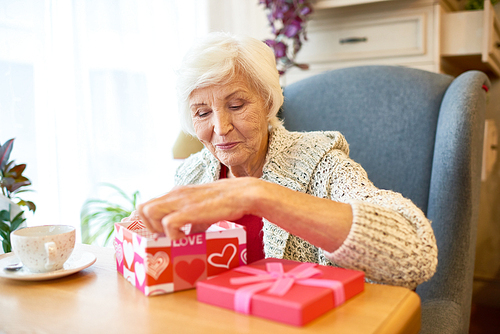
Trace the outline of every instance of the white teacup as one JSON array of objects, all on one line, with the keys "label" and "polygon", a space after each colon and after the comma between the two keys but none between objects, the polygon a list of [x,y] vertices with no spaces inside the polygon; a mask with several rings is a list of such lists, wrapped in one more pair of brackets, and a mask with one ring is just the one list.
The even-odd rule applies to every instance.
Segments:
[{"label": "white teacup", "polygon": [[27,267],[31,272],[37,273],[48,272],[62,269],[64,264],[70,256],[74,248],[75,242],[75,227],[67,225],[46,225],[44,226],[39,226],[23,228],[15,231],[11,233],[11,243],[13,251],[26,268]]}]

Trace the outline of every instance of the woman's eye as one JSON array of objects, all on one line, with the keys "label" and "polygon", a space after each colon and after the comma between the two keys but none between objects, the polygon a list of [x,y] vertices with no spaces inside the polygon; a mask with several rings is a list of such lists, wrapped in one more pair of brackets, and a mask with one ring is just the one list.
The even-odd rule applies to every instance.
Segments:
[{"label": "woman's eye", "polygon": [[196,115],[201,118],[208,116],[210,113],[210,111],[203,110],[199,110]]},{"label": "woman's eye", "polygon": [[234,104],[236,105],[231,105],[230,108],[232,110],[238,110],[242,108],[243,106],[243,104]]}]

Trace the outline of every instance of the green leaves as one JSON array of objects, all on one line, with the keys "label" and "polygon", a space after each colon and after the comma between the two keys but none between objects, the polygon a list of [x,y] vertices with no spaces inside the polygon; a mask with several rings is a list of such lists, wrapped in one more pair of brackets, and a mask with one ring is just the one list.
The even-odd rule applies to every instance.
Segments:
[{"label": "green leaves", "polygon": [[11,252],[12,250],[10,240],[10,233],[18,229],[22,223],[26,220],[23,216],[23,211],[19,212],[12,220],[10,219],[11,215],[11,204],[8,211],[4,210],[0,211],[0,237],[2,240],[2,246],[5,253]]},{"label": "green leaves", "polygon": [[[470,0],[466,3],[465,8],[467,10],[480,10],[484,9],[484,0]],[[494,5],[500,0],[492,0],[490,4]]]},{"label": "green leaves", "polygon": [[83,204],[80,216],[81,222],[82,242],[88,244],[92,244],[104,238],[103,246],[107,245],[113,234],[115,222],[119,222],[124,218],[128,217],[135,210],[139,195],[138,191],[134,192],[131,196],[127,195],[123,190],[109,183],[104,183],[101,185],[113,189],[115,194],[117,194],[124,204],[116,203],[108,200],[100,199],[89,199]]},{"label": "green leaves", "polygon": [[16,165],[14,161],[9,161],[10,156],[13,146],[14,139],[10,139],[3,145],[0,144],[0,186],[3,195],[10,199],[16,199],[18,200],[17,204],[21,206],[25,206],[34,213],[36,210],[36,206],[33,202],[23,200],[16,195],[27,190],[20,188],[32,185],[31,181],[26,177],[23,174],[26,168],[26,164]]}]

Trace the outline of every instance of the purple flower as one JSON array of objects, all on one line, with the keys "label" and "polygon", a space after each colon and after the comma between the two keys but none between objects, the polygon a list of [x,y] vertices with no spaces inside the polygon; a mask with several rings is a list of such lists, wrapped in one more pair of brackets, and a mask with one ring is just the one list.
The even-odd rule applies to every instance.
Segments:
[{"label": "purple flower", "polygon": [[300,14],[301,16],[305,16],[309,15],[312,11],[312,8],[310,6],[306,5],[304,6],[300,9]]},{"label": "purple flower", "polygon": [[274,49],[274,44],[275,46],[276,42],[277,41],[268,39],[263,42],[265,43],[270,47]]},{"label": "purple flower", "polygon": [[293,21],[284,27],[283,33],[288,37],[291,38],[297,35],[298,33],[301,29],[301,23],[296,20]]},{"label": "purple flower", "polygon": [[[304,69],[308,68],[308,64],[299,64],[295,62],[295,57],[297,53],[301,48],[303,40],[307,40],[305,25],[307,21],[307,16],[311,14],[313,10],[312,5],[312,0],[259,0],[259,4],[264,4],[267,12],[267,17],[270,24],[274,39],[269,39],[264,42],[273,49],[276,58],[278,70],[280,74],[284,74],[286,70],[293,66]],[[286,52],[290,52],[289,56]]]},{"label": "purple flower", "polygon": [[274,11],[273,12],[273,17],[279,19],[283,19],[285,16],[286,12],[288,12],[290,8],[289,7],[288,5],[284,5],[280,7],[276,7]]},{"label": "purple flower", "polygon": [[264,41],[266,44],[274,50],[275,57],[277,58],[281,58],[286,56],[287,45],[282,42],[276,42],[278,41],[268,39]]},{"label": "purple flower", "polygon": [[279,42],[274,45],[274,51],[276,58],[281,58],[286,56],[287,46],[283,42]]}]

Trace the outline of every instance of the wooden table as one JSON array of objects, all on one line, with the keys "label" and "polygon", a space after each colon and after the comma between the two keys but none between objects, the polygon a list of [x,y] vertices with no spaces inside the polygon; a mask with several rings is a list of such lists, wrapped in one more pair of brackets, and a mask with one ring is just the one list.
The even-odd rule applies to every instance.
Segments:
[{"label": "wooden table", "polygon": [[36,282],[30,281],[20,281],[0,278],[0,333],[180,333],[317,333],[418,333],[420,326],[420,300],[417,294],[405,288],[370,284],[365,284],[365,291],[348,301],[340,307],[329,312],[303,327],[294,327],[255,317],[242,315],[229,310],[197,302],[195,290],[182,291],[164,295],[149,297],[145,296],[116,272],[113,249],[84,245],[77,245],[77,249],[92,252],[98,257],[94,265],[75,274],[54,280]]}]

